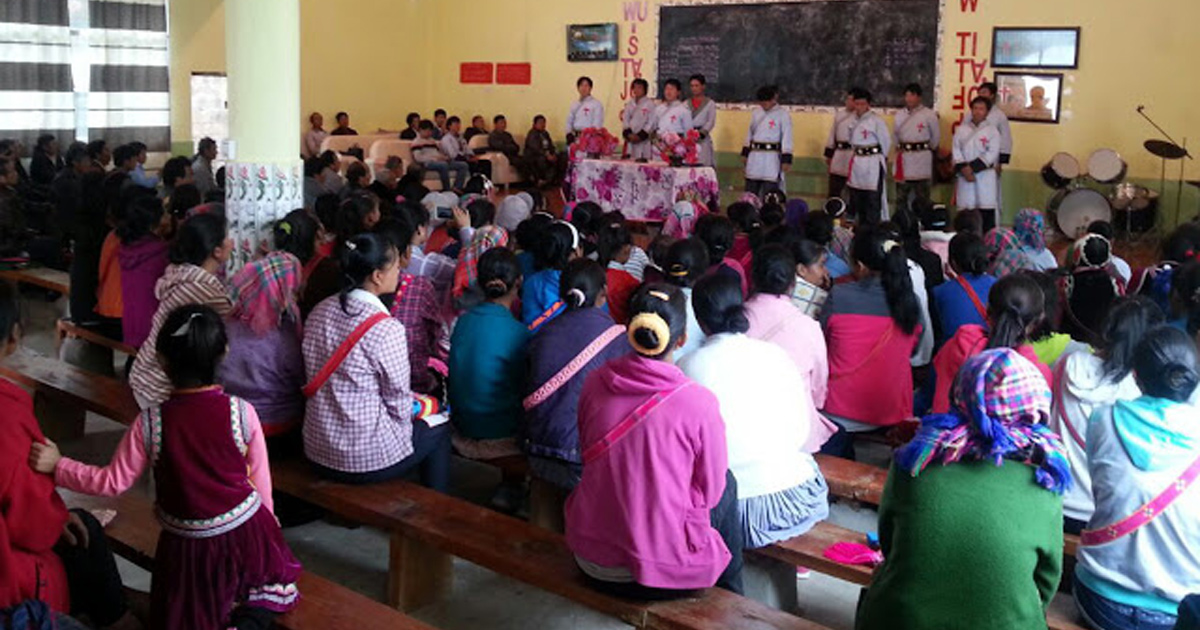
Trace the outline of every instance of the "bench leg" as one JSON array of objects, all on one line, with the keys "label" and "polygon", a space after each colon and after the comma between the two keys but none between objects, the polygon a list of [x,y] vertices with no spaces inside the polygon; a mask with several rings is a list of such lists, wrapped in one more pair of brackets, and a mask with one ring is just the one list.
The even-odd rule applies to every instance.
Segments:
[{"label": "bench leg", "polygon": [[398,532],[391,534],[388,587],[387,592],[388,604],[404,612],[417,609],[444,598],[451,590],[453,577],[452,556]]},{"label": "bench leg", "polygon": [[86,411],[66,400],[35,390],[34,397],[34,412],[45,435],[53,441],[58,442],[74,440],[83,437],[85,431],[86,417]]},{"label": "bench leg", "polygon": [[748,553],[744,557],[743,579],[746,596],[787,612],[796,612],[799,606],[798,600],[796,566],[756,554]]},{"label": "bench leg", "polygon": [[530,484],[530,510],[529,519],[531,524],[558,533],[565,533],[565,528],[563,511],[567,492],[556,486],[532,476]]}]

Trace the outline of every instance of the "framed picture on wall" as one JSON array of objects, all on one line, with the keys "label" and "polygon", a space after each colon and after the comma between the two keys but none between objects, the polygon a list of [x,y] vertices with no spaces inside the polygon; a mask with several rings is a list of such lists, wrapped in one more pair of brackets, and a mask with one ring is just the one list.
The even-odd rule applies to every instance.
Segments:
[{"label": "framed picture on wall", "polygon": [[567,56],[569,62],[600,61],[616,61],[618,57],[618,25],[613,22],[603,24],[573,25],[567,26]]},{"label": "framed picture on wall", "polygon": [[1081,28],[1075,27],[1035,28],[997,27],[993,29],[991,66],[997,67],[1051,69],[1078,69],[1079,48]]},{"label": "framed picture on wall", "polygon": [[1063,74],[1049,73],[1023,73],[995,72],[995,79],[998,91],[997,98],[998,105],[1011,121],[1058,124],[1060,118]]}]

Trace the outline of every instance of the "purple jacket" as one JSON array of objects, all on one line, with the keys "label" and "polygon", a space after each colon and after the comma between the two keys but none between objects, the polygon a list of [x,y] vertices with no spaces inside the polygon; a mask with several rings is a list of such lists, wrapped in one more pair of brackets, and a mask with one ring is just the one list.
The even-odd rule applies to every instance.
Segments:
[{"label": "purple jacket", "polygon": [[711,526],[710,512],[718,503],[725,488],[728,452],[718,400],[709,390],[689,380],[677,366],[632,354],[607,363],[587,376],[579,404],[579,434],[582,447],[597,443],[650,397],[683,384],[683,388],[667,398],[595,460],[584,464],[581,480],[567,500],[565,511],[566,537],[569,547],[576,556],[603,567],[628,569],[638,584],[657,588],[690,589],[712,587],[732,558],[718,532]]},{"label": "purple jacket", "polygon": [[301,350],[301,339],[294,324],[289,321],[261,336],[257,336],[247,325],[239,321],[225,319],[229,351],[217,370],[217,382],[223,385],[227,393],[244,399],[256,409],[265,435],[269,437],[280,434],[297,425],[305,416],[306,400],[301,391],[306,381],[305,365]]},{"label": "purple jacket", "polygon": [[144,343],[151,330],[153,317],[160,303],[155,294],[156,283],[163,276],[168,263],[169,242],[151,234],[131,244],[122,243],[118,249],[118,260],[121,270],[121,285],[123,305],[123,342],[137,348]]},{"label": "purple jacket", "polygon": [[[586,376],[610,360],[629,354],[633,350],[624,333],[609,342],[569,380],[562,384],[539,404],[525,411],[525,425],[524,434],[526,451],[532,455],[558,459],[577,464],[582,463],[579,445],[577,407]],[[540,389],[604,332],[616,325],[609,314],[598,308],[587,308],[567,312],[548,323],[532,338],[528,347],[530,367],[530,376],[524,393],[527,397]]]}]

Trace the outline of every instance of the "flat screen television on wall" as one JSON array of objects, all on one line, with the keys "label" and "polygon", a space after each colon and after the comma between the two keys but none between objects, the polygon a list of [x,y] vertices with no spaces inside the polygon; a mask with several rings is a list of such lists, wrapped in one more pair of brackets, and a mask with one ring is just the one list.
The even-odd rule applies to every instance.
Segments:
[{"label": "flat screen television on wall", "polygon": [[602,61],[614,61],[618,59],[618,27],[616,23],[604,24],[569,25],[567,29],[567,54],[569,62]]}]

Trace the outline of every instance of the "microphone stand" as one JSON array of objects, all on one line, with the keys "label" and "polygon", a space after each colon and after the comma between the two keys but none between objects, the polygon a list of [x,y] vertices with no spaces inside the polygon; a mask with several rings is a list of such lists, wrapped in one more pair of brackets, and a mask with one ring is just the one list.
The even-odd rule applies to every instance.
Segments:
[{"label": "microphone stand", "polygon": [[[1167,132],[1145,113],[1145,105],[1138,105],[1136,109],[1137,113],[1165,137],[1169,141],[1184,151],[1183,156],[1190,160],[1194,160],[1194,156],[1190,154],[1186,146],[1186,137],[1182,144],[1176,141]],[[1181,211],[1182,189],[1184,178],[1184,163],[1181,162],[1180,176],[1177,191],[1175,222],[1177,225]],[[1162,167],[1162,173],[1160,183],[1160,188],[1165,193],[1165,172],[1166,158],[1163,158]]]}]

